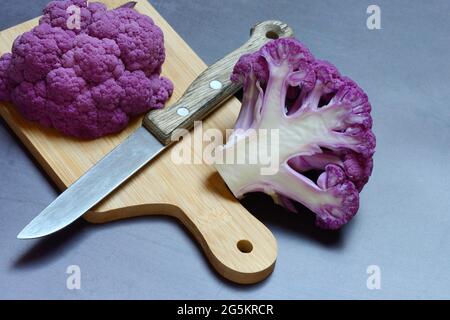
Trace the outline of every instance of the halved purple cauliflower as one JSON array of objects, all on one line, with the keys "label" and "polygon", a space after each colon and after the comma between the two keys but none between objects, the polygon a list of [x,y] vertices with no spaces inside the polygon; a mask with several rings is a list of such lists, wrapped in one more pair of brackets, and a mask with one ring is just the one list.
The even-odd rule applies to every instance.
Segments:
[{"label": "halved purple cauliflower", "polygon": [[[130,118],[144,113],[155,108],[162,108],[173,92],[173,83],[168,79],[160,76],[162,65],[165,59],[164,38],[161,29],[148,17],[139,13],[129,6],[108,10],[104,4],[95,2],[87,4],[86,0],[51,1],[44,10],[38,26],[18,37],[14,42],[11,54],[5,54],[0,59],[0,100],[12,102],[24,117],[47,127],[52,127],[64,134],[81,138],[92,139],[123,130],[127,125]],[[80,14],[80,28],[75,28],[67,22],[74,13],[70,6],[76,6]]]},{"label": "halved purple cauliflower", "polygon": [[[270,195],[280,204],[292,211],[297,211],[296,203],[300,203],[315,213],[317,226],[327,229],[338,229],[348,222],[357,212],[359,207],[359,193],[368,181],[373,165],[372,157],[375,151],[375,137],[372,130],[371,106],[365,93],[355,82],[341,75],[335,66],[328,62],[315,59],[308,49],[296,39],[285,38],[271,41],[255,53],[242,56],[235,66],[230,80],[244,85],[242,107],[235,126],[235,131],[217,154],[223,158],[215,164],[217,169],[235,196],[239,198],[250,192],[264,192]],[[236,155],[246,161],[223,161],[224,155]],[[279,140],[273,142],[267,138],[277,129]],[[265,157],[271,161],[265,164],[260,160]]]}]

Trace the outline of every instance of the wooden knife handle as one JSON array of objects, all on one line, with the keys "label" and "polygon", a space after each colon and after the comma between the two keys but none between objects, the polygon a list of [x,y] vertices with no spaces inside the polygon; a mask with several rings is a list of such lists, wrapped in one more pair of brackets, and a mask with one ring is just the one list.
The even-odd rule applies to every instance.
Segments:
[{"label": "wooden knife handle", "polygon": [[196,78],[178,101],[174,104],[166,108],[152,111],[145,116],[143,124],[162,144],[167,145],[172,142],[172,134],[177,129],[192,129],[195,121],[204,119],[211,112],[240,89],[240,85],[230,82],[230,76],[234,66],[241,55],[254,52],[266,43],[273,39],[293,36],[293,30],[286,24],[279,21],[270,20],[262,22],[254,26],[251,30],[251,37],[246,43],[209,67]]}]

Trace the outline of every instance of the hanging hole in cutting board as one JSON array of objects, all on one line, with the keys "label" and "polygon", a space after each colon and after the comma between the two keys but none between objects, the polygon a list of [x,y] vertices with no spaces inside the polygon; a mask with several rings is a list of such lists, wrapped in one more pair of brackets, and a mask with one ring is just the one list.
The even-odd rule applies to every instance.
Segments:
[{"label": "hanging hole in cutting board", "polygon": [[270,30],[266,32],[265,36],[270,39],[277,39],[279,38],[279,34],[277,32]]},{"label": "hanging hole in cutting board", "polygon": [[237,248],[243,253],[249,253],[253,250],[253,246],[251,242],[247,240],[241,240],[237,242]]}]

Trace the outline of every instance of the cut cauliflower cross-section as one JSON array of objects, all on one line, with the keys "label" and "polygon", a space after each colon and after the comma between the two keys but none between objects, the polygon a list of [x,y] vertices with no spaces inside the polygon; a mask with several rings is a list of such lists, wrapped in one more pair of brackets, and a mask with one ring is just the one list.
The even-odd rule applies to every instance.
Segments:
[{"label": "cut cauliflower cross-section", "polygon": [[[333,65],[325,61],[316,60],[305,46],[295,39],[280,39],[269,42],[256,53],[242,56],[234,68],[231,81],[243,83],[244,93],[241,110],[233,133],[226,144],[218,151],[218,155],[242,151],[249,153],[269,147],[263,147],[259,135],[263,132],[268,135],[271,129],[277,129],[279,139],[270,146],[278,149],[276,163],[277,170],[271,174],[264,173],[262,163],[231,163],[220,161],[215,166],[235,196],[239,198],[250,192],[262,191],[272,196],[280,204],[292,211],[296,211],[295,202],[301,203],[316,214],[316,225],[326,229],[338,229],[350,220],[359,209],[359,194],[371,174],[373,164],[372,159],[375,148],[375,138],[372,132],[371,106],[366,95],[358,85],[347,77],[343,77]],[[253,158],[251,154],[246,154],[245,159]]]}]

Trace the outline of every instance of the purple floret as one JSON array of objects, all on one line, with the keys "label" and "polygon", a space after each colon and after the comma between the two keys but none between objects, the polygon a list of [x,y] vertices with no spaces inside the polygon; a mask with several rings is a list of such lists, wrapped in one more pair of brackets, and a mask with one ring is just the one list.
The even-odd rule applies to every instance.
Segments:
[{"label": "purple floret", "polygon": [[100,39],[105,38],[113,39],[117,44],[121,51],[121,58],[128,71],[143,71],[148,75],[160,72],[160,68],[165,58],[164,42],[163,33],[148,16],[141,15],[132,9],[126,8],[121,8],[116,10],[106,12],[106,13],[95,18],[93,23],[89,26],[88,31],[89,35]]},{"label": "purple floret", "polygon": [[12,90],[11,99],[21,114],[23,114],[28,120],[37,122],[46,127],[52,127],[52,122],[51,118],[53,115],[48,108],[49,100],[47,99],[46,84],[44,80],[35,83],[31,83],[26,81],[23,81]]},{"label": "purple floret", "polygon": [[117,79],[122,75],[125,70],[125,68],[120,58],[120,49],[114,41],[109,39],[99,39],[83,34],[76,37],[73,46],[74,47],[62,56],[62,65],[66,68],[71,68],[75,70],[76,74],[83,77],[88,82],[94,84],[102,83],[110,79]]},{"label": "purple floret", "polygon": [[71,102],[77,98],[83,91],[87,90],[87,83],[83,78],[78,76],[75,71],[71,68],[64,68],[60,67],[62,68],[55,69],[49,72],[46,78],[46,97],[54,102],[58,103]]},{"label": "purple floret", "polygon": [[164,107],[165,101],[167,101],[172,94],[174,89],[173,83],[169,79],[164,77],[154,76],[150,77],[152,92],[150,103],[159,109]]},{"label": "purple floret", "polygon": [[316,85],[321,88],[322,94],[326,94],[335,92],[342,87],[343,83],[341,76],[339,72],[335,66],[330,63],[326,61],[320,60],[315,60],[311,65],[315,72],[316,76]]},{"label": "purple floret", "polygon": [[[91,22],[92,16],[92,11],[89,9],[85,0],[64,0],[62,1],[52,1],[45,7],[43,11],[43,15],[40,20],[40,24],[45,23],[50,25],[53,27],[57,27],[61,28],[65,30],[71,30],[77,33],[83,32]],[[70,10],[72,6],[76,6],[80,11],[80,27],[78,30],[77,28],[69,29],[68,25],[69,17],[76,12]],[[95,7],[94,13],[96,11],[101,7]],[[103,7],[106,11],[106,8],[103,4]]]},{"label": "purple floret", "polygon": [[121,108],[130,114],[142,112],[139,110],[144,110],[149,103],[155,108],[160,108],[164,107],[164,102],[173,94],[173,85],[167,78],[155,76],[149,78],[141,71],[137,71],[131,72],[127,71],[118,79],[118,83],[122,86],[126,93],[122,98],[120,102]]},{"label": "purple floret", "polygon": [[124,97],[126,93],[124,88],[117,81],[113,79],[108,79],[108,80],[96,86],[92,87],[91,92],[93,98],[97,105],[99,109],[108,110],[113,110],[119,107],[119,104]]},{"label": "purple floret", "polygon": [[59,28],[53,28],[47,24],[42,24],[25,33],[17,38],[14,42],[12,49],[12,54],[11,67],[8,71],[8,76],[13,83],[20,84],[22,81],[35,82],[43,80],[51,70],[61,67],[61,56],[72,47],[73,42],[75,38],[75,34],[70,31],[67,32]]},{"label": "purple floret", "polygon": [[372,157],[365,157],[359,153],[350,152],[345,154],[343,158],[343,166],[347,175],[357,188],[360,192],[364,186],[368,181],[373,169],[373,161]]},{"label": "purple floret", "polygon": [[275,67],[279,67],[286,63],[292,71],[297,70],[303,62],[310,62],[314,60],[313,56],[307,47],[297,40],[292,38],[282,38],[275,41],[272,41],[268,43],[260,49],[260,53],[266,60],[268,64]]},{"label": "purple floret", "polygon": [[[104,4],[94,2],[87,4],[86,0],[51,1],[44,10],[38,26],[18,37],[13,44],[12,53],[3,55],[0,59],[0,100],[12,101],[24,117],[47,127],[52,127],[67,135],[83,138],[95,138],[123,130],[131,117],[139,115],[155,108],[162,108],[173,92],[173,84],[166,78],[160,76],[162,64],[165,58],[164,40],[161,29],[148,17],[140,14],[130,7],[108,10]],[[74,11],[68,10],[73,4],[81,10],[80,29],[71,29],[67,23],[69,18]]]},{"label": "purple floret", "polygon": [[10,67],[12,55],[10,54],[6,54],[1,57],[0,58],[0,100],[10,101],[10,97],[11,85],[10,81],[7,76],[7,72],[9,67]]},{"label": "purple floret", "polygon": [[316,225],[325,229],[338,229],[351,220],[358,210],[359,206],[359,196],[358,191],[352,182],[348,181],[344,171],[338,166],[331,164],[326,167],[326,171],[318,178],[317,184],[323,189],[329,192],[340,201],[338,205],[331,205],[327,204],[320,207],[316,212]]},{"label": "purple floret", "polygon": [[259,82],[262,83],[266,83],[269,77],[269,72],[267,62],[259,52],[250,54],[246,54],[240,57],[240,58],[234,67],[234,69],[230,79],[234,82],[239,82],[244,83],[246,78],[254,75]]},{"label": "purple floret", "polygon": [[251,135],[262,129],[278,129],[280,139],[278,171],[273,174],[262,174],[254,164],[239,165],[233,164],[215,164],[218,170],[236,197],[241,197],[250,192],[267,192],[280,204],[291,211],[297,211],[296,202],[300,203],[315,213],[317,226],[327,229],[338,229],[352,219],[359,209],[359,193],[368,181],[373,169],[373,158],[376,142],[372,129],[371,106],[365,93],[354,81],[340,74],[337,68],[329,62],[315,59],[306,47],[296,39],[288,38],[271,41],[254,54],[242,56],[235,66],[231,80],[244,85],[244,92],[241,110],[234,129],[245,129],[233,134],[223,149],[223,153],[236,152],[240,141],[248,141],[249,145],[243,150],[256,150],[258,139]]},{"label": "purple floret", "polygon": [[127,71],[123,76],[118,79],[118,83],[124,88],[126,94],[122,98],[120,104],[123,110],[129,113],[135,112],[140,114],[144,108],[145,109],[149,99],[153,93],[151,80],[145,76],[144,72],[140,71],[131,72]]}]

